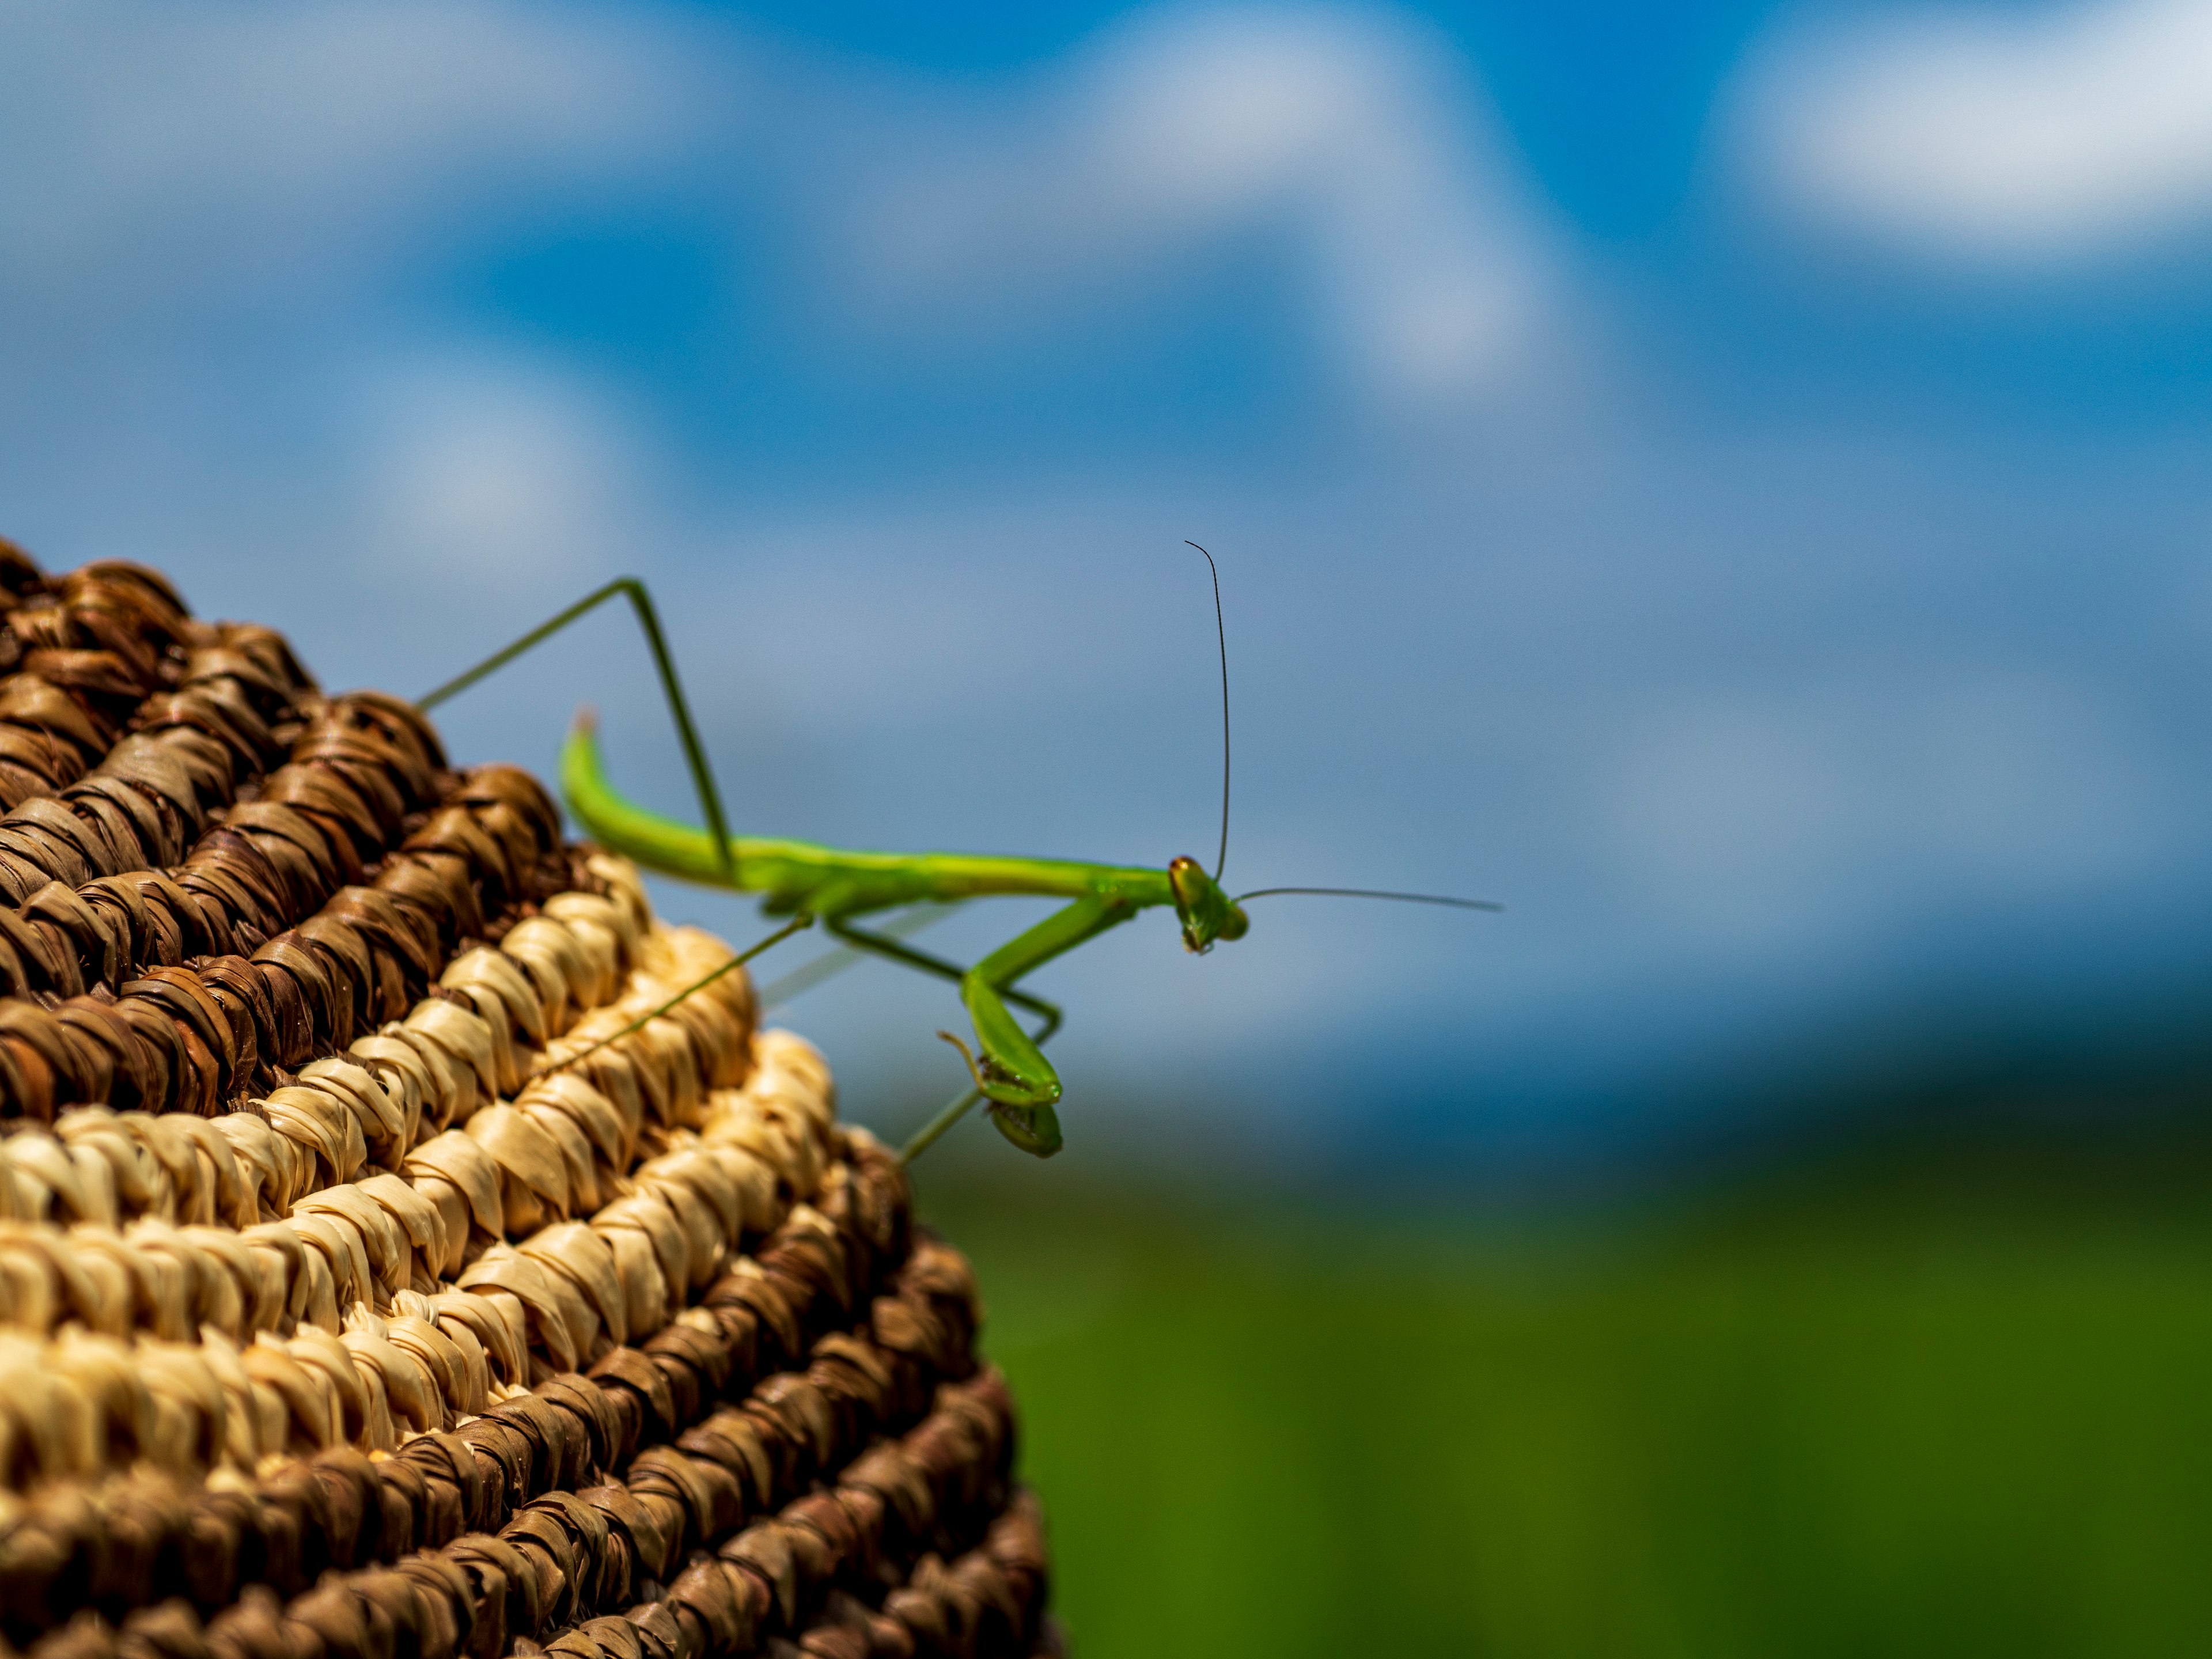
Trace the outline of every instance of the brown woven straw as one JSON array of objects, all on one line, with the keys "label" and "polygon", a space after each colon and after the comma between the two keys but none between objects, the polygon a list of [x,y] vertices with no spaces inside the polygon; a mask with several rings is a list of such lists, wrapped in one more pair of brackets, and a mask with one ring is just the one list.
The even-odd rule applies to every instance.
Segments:
[{"label": "brown woven straw", "polygon": [[840,1125],[822,1056],[790,1033],[760,1030],[741,970],[665,1007],[732,956],[719,939],[656,920],[630,865],[563,840],[551,799],[516,768],[453,769],[419,710],[380,693],[322,694],[278,635],[246,624],[198,623],[157,573],[111,562],[52,578],[0,541],[0,1639],[42,1655],[112,1659],[734,1659],[745,1655],[1024,1655],[1053,1651],[1041,1521],[1012,1478],[1014,1422],[1003,1380],[973,1356],[980,1308],[966,1261],[913,1227],[902,1170],[864,1131]]}]

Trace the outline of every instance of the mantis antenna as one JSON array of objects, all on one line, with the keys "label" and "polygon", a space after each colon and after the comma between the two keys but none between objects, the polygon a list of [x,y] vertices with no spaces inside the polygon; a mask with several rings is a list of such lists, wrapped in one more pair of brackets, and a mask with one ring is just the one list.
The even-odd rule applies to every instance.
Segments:
[{"label": "mantis antenna", "polygon": [[1224,739],[1223,799],[1219,846],[1214,878],[1218,883],[1225,864],[1229,814],[1231,773],[1230,709],[1224,630],[1217,567],[1209,551],[1188,538],[1185,543],[1200,552],[1207,561],[1212,576],[1217,614],[1217,635],[1220,657]]},{"label": "mantis antenna", "polygon": [[1236,896],[1231,902],[1239,904],[1260,896],[1290,895],[1344,896],[1421,903],[1500,913],[1504,907],[1499,902],[1440,896],[1386,890],[1325,887],[1280,887],[1253,890]]},{"label": "mantis antenna", "polygon": [[[1222,691],[1224,763],[1220,840],[1214,878],[1218,883],[1225,865],[1229,817],[1231,777],[1230,702],[1224,626],[1217,565],[1209,551],[1194,541],[1185,541],[1206,559],[1212,576],[1216,608]],[[1255,897],[1288,895],[1346,896],[1430,904],[1493,912],[1504,908],[1500,903],[1441,896],[1394,891],[1328,887],[1282,887],[1258,890],[1238,896],[1231,902],[1238,904]]]}]

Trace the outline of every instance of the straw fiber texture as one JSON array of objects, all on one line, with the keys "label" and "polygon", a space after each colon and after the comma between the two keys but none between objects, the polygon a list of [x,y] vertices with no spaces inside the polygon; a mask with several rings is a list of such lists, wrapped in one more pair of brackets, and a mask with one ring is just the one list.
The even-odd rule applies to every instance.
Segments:
[{"label": "straw fiber texture", "polygon": [[822,1056],[789,1032],[757,1030],[750,983],[735,970],[673,1003],[732,954],[708,933],[659,921],[628,862],[562,840],[558,811],[537,781],[512,766],[455,769],[418,709],[380,693],[323,694],[275,632],[196,620],[157,573],[112,562],[52,577],[0,541],[0,1648],[57,1659],[733,1659],[750,1654],[1017,1656],[1055,1651],[1040,1517],[1015,1485],[1012,1400],[973,1348],[981,1311],[967,1263],[914,1224],[903,1170],[865,1131],[840,1125]]}]

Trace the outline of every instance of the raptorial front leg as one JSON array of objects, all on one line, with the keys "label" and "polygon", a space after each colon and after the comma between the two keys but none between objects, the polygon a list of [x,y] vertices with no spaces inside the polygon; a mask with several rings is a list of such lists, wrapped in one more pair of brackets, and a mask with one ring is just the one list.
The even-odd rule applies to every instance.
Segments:
[{"label": "raptorial front leg", "polygon": [[[920,950],[887,934],[860,928],[842,919],[826,919],[827,929],[850,946],[960,985],[966,1002],[970,976],[977,971]],[[1059,1006],[1009,986],[996,993],[1000,1015],[1035,1057],[1032,1077],[1039,1067],[1050,1080],[1055,1102],[1059,1092],[1058,1079],[1042,1055],[1041,1046],[1057,1030],[1064,1017]],[[903,1157],[909,1159],[925,1150],[987,1096],[986,1068],[996,1066],[987,1045],[982,1060],[959,1038],[940,1032],[960,1050],[977,1083],[975,1087],[946,1106],[904,1150]],[[1055,1115],[1048,1103],[1041,1121],[1031,1109],[1026,1117],[1012,1120],[1000,1114],[1000,1102],[994,1098],[992,1119],[1013,1144],[1038,1157],[1048,1156],[1059,1150],[1060,1139]],[[1024,1033],[1004,1011],[1007,1002],[1039,1016],[1042,1023],[1036,1031]],[[987,1042],[978,1024],[978,1042]]]},{"label": "raptorial front leg", "polygon": [[1038,1044],[1008,1010],[1007,1001],[1024,995],[1013,989],[1014,982],[1054,957],[1133,917],[1136,910],[1125,897],[1094,894],[1078,900],[1004,945],[968,971],[961,981],[962,995],[975,1030],[980,1052],[970,1062],[977,1087],[989,1101],[992,1120],[1012,1143],[1037,1157],[1049,1156],[1060,1150],[1062,1138],[1054,1109],[1063,1092],[1060,1081]]}]

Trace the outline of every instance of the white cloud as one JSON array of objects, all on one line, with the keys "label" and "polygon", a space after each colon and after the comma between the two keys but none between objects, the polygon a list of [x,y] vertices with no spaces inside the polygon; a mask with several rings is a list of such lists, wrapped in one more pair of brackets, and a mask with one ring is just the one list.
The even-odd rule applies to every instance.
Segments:
[{"label": "white cloud", "polygon": [[1327,364],[1386,402],[1425,404],[1563,370],[1555,299],[1562,275],[1488,111],[1446,42],[1389,15],[1326,9],[1150,11],[1111,29],[1021,90],[984,98],[957,85],[872,76],[854,62],[793,52],[672,9],[408,0],[291,8],[221,0],[180,9],[138,0],[58,0],[0,12],[0,344],[70,379],[100,345],[137,353],[180,338],[179,310],[250,320],[255,339],[391,301],[392,272],[429,268],[452,246],[640,185],[713,216],[758,210],[703,194],[712,168],[829,233],[830,334],[908,345],[947,320],[967,337],[1024,341],[1041,318],[1059,330],[1191,287],[1207,260],[1262,247],[1265,297],[1314,332]]},{"label": "white cloud", "polygon": [[2004,264],[2072,260],[2127,249],[2212,219],[2212,8],[2200,0],[2097,0],[2029,11],[1960,9],[1881,13],[1784,33],[1746,73],[1740,107],[1752,161],[1775,194],[1812,220],[1940,257]]},{"label": "white cloud", "polygon": [[368,540],[382,553],[484,589],[510,587],[516,574],[580,585],[601,576],[611,549],[625,548],[649,532],[649,468],[636,418],[577,380],[542,363],[448,352],[375,373],[361,443]]},{"label": "white cloud", "polygon": [[1424,399],[1491,383],[1525,365],[1553,321],[1543,294],[1556,276],[1489,116],[1445,52],[1423,32],[1378,15],[1296,10],[1161,13],[1109,34],[1021,106],[902,127],[854,235],[876,295],[902,314],[918,299],[992,321],[1164,285],[1231,238],[1272,232],[1289,239],[1332,355],[1369,388],[1391,398]]},{"label": "white cloud", "polygon": [[0,9],[0,307],[113,311],[214,289],[277,291],[305,275],[328,281],[362,264],[380,270],[423,222],[453,218],[526,182],[604,182],[668,149],[700,101],[678,30],[628,23],[620,15],[477,0],[289,7],[212,0],[182,8],[131,0],[55,0]]}]

